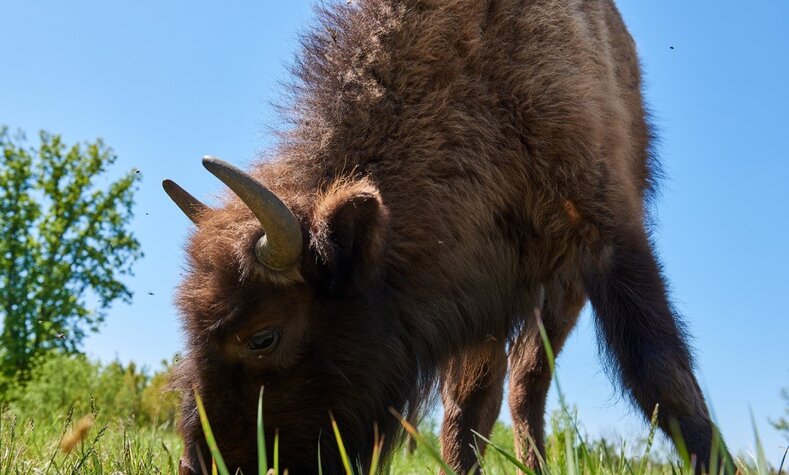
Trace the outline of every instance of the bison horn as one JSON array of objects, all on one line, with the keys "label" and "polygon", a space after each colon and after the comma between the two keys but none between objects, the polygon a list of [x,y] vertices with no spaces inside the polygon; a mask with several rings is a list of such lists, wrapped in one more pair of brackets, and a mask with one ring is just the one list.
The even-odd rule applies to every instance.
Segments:
[{"label": "bison horn", "polygon": [[294,266],[299,260],[302,249],[302,231],[298,220],[292,212],[277,196],[248,174],[233,166],[217,158],[206,156],[202,161],[205,168],[229,187],[254,214],[260,223],[265,233],[258,241],[255,248],[256,255],[259,261],[270,269],[279,271],[286,270]]},{"label": "bison horn", "polygon": [[208,207],[173,181],[166,179],[162,183],[164,190],[173,201],[184,213],[191,221],[197,224],[197,220],[200,214],[204,212]]}]

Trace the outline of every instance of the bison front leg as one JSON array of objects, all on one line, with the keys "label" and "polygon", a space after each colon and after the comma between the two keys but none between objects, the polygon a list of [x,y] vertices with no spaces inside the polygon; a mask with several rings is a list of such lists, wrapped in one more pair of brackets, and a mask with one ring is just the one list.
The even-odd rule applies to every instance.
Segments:
[{"label": "bison front leg", "polygon": [[660,269],[645,231],[639,226],[630,225],[613,229],[600,226],[601,240],[598,251],[591,251],[590,259],[585,265],[585,288],[595,311],[597,324],[609,355],[617,363],[619,380],[648,418],[659,404],[658,422],[661,428],[669,437],[681,439],[688,451],[696,460],[696,472],[706,471],[713,467],[734,473],[730,455],[721,440],[714,446],[716,430],[711,421],[705,401],[693,371],[690,353],[682,327],[669,302]]},{"label": "bison front leg", "polygon": [[484,450],[484,444],[474,436],[472,430],[488,437],[501,407],[506,366],[505,345],[503,341],[489,341],[451,360],[442,372],[442,388],[441,392],[444,409],[444,415],[440,436],[442,456],[455,472],[465,474],[479,469],[474,447]]},{"label": "bison front leg", "polygon": [[[509,404],[512,417],[516,453],[519,459],[535,471],[539,470],[539,459],[544,453],[544,420],[546,400],[552,376],[548,359],[543,342],[536,325],[527,324],[509,352],[510,377],[509,388]],[[585,298],[579,283],[548,288],[544,304],[534,312],[542,320],[554,355],[558,356],[585,302]]]}]

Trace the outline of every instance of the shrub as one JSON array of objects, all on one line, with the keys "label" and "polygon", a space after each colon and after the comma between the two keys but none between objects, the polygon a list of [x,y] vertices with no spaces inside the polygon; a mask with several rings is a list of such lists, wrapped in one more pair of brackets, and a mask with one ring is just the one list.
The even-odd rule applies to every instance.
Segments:
[{"label": "shrub", "polygon": [[168,386],[172,369],[172,365],[166,361],[162,361],[162,368],[153,374],[146,387],[142,390],[140,405],[140,416],[145,418],[146,421],[158,424],[165,424],[172,427],[175,423],[181,399],[179,394],[171,390]]},{"label": "shrub", "polygon": [[52,420],[65,417],[71,407],[76,416],[92,413],[105,419],[118,419],[142,424],[151,422],[173,424],[179,399],[175,395],[163,393],[167,383],[170,367],[165,363],[162,369],[150,376],[132,363],[125,365],[117,361],[104,365],[90,360],[83,355],[50,354],[32,372],[30,380],[23,385],[16,383],[9,386],[4,398],[14,413],[39,420]]}]

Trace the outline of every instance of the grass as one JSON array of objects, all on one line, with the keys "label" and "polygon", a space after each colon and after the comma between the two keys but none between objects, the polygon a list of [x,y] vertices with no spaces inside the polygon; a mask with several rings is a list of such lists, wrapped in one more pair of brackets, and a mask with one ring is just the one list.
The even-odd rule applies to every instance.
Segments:
[{"label": "grass", "polygon": [[[63,415],[46,419],[25,418],[5,409],[0,416],[0,475],[79,474],[98,475],[177,474],[182,442],[171,426],[153,424],[141,425],[129,420],[103,417],[94,407],[91,401],[89,414],[74,414],[74,410],[64,410]],[[626,443],[613,444],[605,440],[590,440],[583,436],[576,414],[566,403],[559,382],[554,380],[559,393],[560,409],[554,413],[550,421],[544,459],[540,457],[540,470],[545,475],[691,475],[693,471],[691,463],[681,449],[679,457],[656,454],[654,448],[658,407],[653,414],[650,427],[642,440],[634,441],[640,449],[634,452]],[[410,453],[401,448],[396,450],[390,463],[381,469],[380,451],[384,441],[377,436],[368,473],[417,474],[444,472],[448,475],[458,475],[441,458],[434,424],[427,423],[419,430],[393,411],[405,430],[416,442],[416,451]],[[498,422],[489,437],[477,433],[475,449],[479,455],[482,444],[489,446],[484,455],[479,457],[479,465],[485,475],[513,474],[518,470],[528,474],[533,474],[515,455],[512,430]],[[264,395],[261,389],[257,411],[257,427],[258,475],[279,475],[288,471],[279,462],[279,437],[275,430],[272,453],[267,455],[263,429]],[[200,398],[196,393],[197,404],[210,452],[210,460],[202,460],[204,473],[223,475],[233,474],[223,461]],[[738,460],[738,467],[743,475],[763,475],[780,472],[768,466],[758,435],[754,432],[757,450],[755,456]],[[333,435],[347,475],[363,474],[343,444],[341,428],[332,417]],[[553,364],[550,346],[546,346],[552,368]],[[321,466],[319,457],[315,466]]]},{"label": "grass", "polygon": [[[20,418],[6,411],[0,419],[0,475],[75,474],[115,475],[120,474],[177,474],[178,460],[182,447],[179,437],[169,426],[141,426],[121,421],[103,421],[99,416],[86,433],[76,432],[81,437],[66,451],[62,448],[63,442],[76,431],[80,419],[68,413],[53,421],[38,421]],[[654,430],[646,433],[639,452],[633,457],[631,449],[623,444],[616,446],[604,440],[589,440],[581,438],[577,420],[561,411],[552,416],[543,470],[546,475],[683,475],[691,473],[690,467],[677,459],[666,458],[653,453]],[[438,455],[438,438],[435,430],[426,425],[420,432],[408,425],[407,431],[417,438],[417,449],[413,454],[397,448],[387,471],[393,474],[414,474],[437,473],[441,469],[453,474]],[[490,475],[509,474],[524,468],[514,455],[511,428],[497,422],[489,439],[478,436],[479,442],[489,444],[481,463],[483,472]],[[745,475],[778,473],[766,465],[759,455],[740,468]],[[281,474],[276,452],[266,459],[262,456],[258,474]],[[208,473],[232,474],[217,455],[205,462]],[[354,469],[352,460],[346,455],[346,473],[362,473]],[[337,427],[336,442],[341,443],[341,427]],[[375,466],[369,473],[375,473]]]},{"label": "grass", "polygon": [[147,426],[141,427],[126,421],[103,421],[100,417],[88,426],[82,417],[75,420],[71,411],[66,411],[63,416],[52,420],[27,419],[5,411],[0,418],[0,475],[75,474],[177,474],[178,460],[182,446],[180,439],[170,427]]}]

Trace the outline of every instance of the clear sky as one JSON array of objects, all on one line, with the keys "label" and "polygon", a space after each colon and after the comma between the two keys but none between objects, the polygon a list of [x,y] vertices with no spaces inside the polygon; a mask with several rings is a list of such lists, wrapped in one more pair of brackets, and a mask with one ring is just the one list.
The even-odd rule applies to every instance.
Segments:
[{"label": "clear sky", "polygon": [[[181,245],[191,224],[163,194],[160,180],[171,177],[208,202],[223,188],[200,165],[200,156],[210,153],[244,166],[272,144],[269,127],[278,125],[270,103],[277,100],[297,47],[297,36],[313,19],[309,1],[247,2],[156,1],[118,2],[42,0],[31,2],[5,0],[0,9],[0,123],[24,130],[32,140],[39,129],[62,133],[69,142],[103,137],[119,154],[116,174],[137,167],[143,174],[133,226],[146,254],[129,283],[135,294],[132,305],[115,305],[101,333],[88,338],[85,349],[96,358],[132,360],[154,367],[181,349],[183,340],[170,299],[182,269]],[[698,375],[728,442],[737,450],[753,450],[751,411],[771,461],[777,466],[786,443],[766,421],[783,413],[780,388],[789,386],[789,324],[786,307],[789,290],[789,217],[784,201],[789,190],[789,164],[786,141],[789,130],[789,28],[789,3],[783,0],[741,1],[620,0],[618,4],[637,43],[645,72],[646,94],[661,136],[660,155],[668,176],[656,209],[660,224],[655,235],[678,308],[686,316],[697,356]],[[586,312],[558,361],[559,377],[568,400],[577,405],[581,422],[590,434],[638,434],[640,417],[616,393],[598,362],[592,321]]]}]

